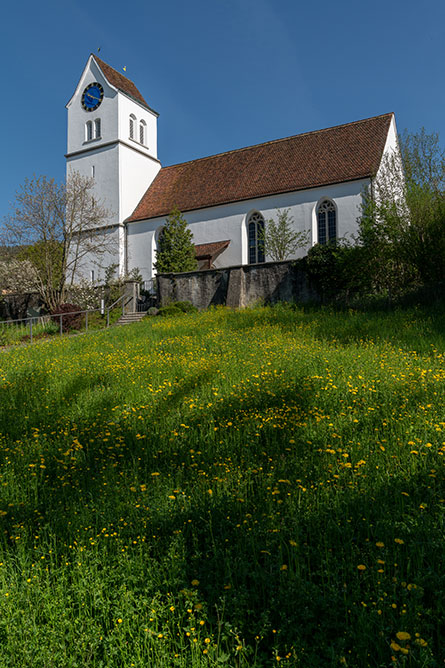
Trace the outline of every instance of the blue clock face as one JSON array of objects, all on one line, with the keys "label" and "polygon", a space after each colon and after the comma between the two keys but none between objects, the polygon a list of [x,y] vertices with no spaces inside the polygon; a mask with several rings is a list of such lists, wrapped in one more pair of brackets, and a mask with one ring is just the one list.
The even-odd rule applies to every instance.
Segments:
[{"label": "blue clock face", "polygon": [[81,103],[84,110],[89,111],[93,111],[98,108],[102,101],[104,94],[103,88],[100,83],[95,82],[88,85],[85,89],[82,95]]}]

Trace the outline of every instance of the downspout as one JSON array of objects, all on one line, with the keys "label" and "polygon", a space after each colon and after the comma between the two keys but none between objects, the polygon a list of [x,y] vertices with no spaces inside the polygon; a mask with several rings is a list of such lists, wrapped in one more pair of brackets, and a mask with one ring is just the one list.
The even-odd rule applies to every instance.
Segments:
[{"label": "downspout", "polygon": [[125,221],[123,225],[124,227],[124,272],[127,277],[128,274],[128,226],[126,222]]}]

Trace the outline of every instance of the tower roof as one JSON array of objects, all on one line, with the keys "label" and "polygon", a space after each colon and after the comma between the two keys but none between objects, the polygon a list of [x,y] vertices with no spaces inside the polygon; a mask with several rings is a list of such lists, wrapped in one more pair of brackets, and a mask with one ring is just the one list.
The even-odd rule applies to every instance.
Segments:
[{"label": "tower roof", "polygon": [[96,55],[92,53],[92,56],[108,81],[111,85],[140,103],[148,109],[158,115],[147,103],[134,83],[129,79],[113,68],[102,60]]},{"label": "tower roof", "polygon": [[168,215],[176,206],[181,212],[233,202],[367,178],[375,174],[380,165],[393,113],[384,115],[260,144],[162,168],[129,218],[128,222]]}]

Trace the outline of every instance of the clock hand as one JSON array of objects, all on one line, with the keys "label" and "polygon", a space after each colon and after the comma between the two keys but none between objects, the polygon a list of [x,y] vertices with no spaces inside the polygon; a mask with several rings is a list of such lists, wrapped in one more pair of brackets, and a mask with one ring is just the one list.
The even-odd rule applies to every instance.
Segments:
[{"label": "clock hand", "polygon": [[92,99],[96,100],[100,100],[100,97],[95,96],[88,92],[86,95]]}]

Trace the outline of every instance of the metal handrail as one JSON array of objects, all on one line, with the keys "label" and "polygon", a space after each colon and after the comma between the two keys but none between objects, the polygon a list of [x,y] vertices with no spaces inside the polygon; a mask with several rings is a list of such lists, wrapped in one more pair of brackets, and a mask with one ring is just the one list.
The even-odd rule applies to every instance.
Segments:
[{"label": "metal handrail", "polygon": [[121,295],[114,303],[107,307],[105,307],[103,303],[99,308],[82,310],[64,313],[46,314],[43,316],[30,316],[26,318],[5,320],[6,321],[0,321],[0,327],[4,325],[11,325],[15,323],[25,323],[29,323],[30,337],[30,343],[33,343],[33,324],[37,320],[39,320],[44,317],[50,320],[59,317],[59,327],[60,335],[63,335],[63,317],[68,316],[85,314],[85,331],[88,332],[88,314],[98,312],[102,315],[106,315],[106,323],[107,329],[110,325],[110,311],[114,309],[116,305],[122,302],[122,314],[124,315],[125,306],[133,299],[132,296],[126,295]]}]

